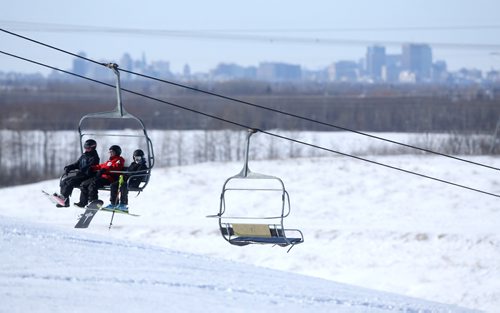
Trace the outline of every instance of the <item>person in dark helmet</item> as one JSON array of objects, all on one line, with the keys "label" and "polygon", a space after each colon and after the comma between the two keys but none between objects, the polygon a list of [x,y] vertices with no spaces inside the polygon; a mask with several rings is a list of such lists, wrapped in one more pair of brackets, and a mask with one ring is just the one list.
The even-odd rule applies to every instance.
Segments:
[{"label": "person in dark helmet", "polygon": [[[145,172],[147,169],[146,161],[143,150],[138,149],[133,152],[133,160],[130,165],[126,170],[128,173],[121,175],[119,180],[114,182],[110,186],[110,204],[104,208],[108,209],[115,209],[123,211],[128,212],[128,188],[135,188],[139,187],[140,183],[145,180]],[[119,201],[117,201],[118,191],[120,191]],[[133,172],[137,172],[136,176]]]},{"label": "person in dark helmet", "polygon": [[109,149],[110,156],[107,162],[95,165],[90,168],[94,176],[84,181],[80,185],[80,201],[74,204],[79,207],[85,207],[88,203],[98,199],[98,189],[115,182],[118,178],[119,174],[111,172],[118,171],[123,171],[125,161],[121,156],[122,149],[117,145],[112,145]]},{"label": "person in dark helmet", "polygon": [[56,204],[57,207],[69,207],[69,198],[71,195],[74,188],[78,186],[84,181],[88,179],[93,175],[91,167],[99,164],[100,160],[99,156],[96,150],[97,142],[92,139],[87,139],[84,144],[84,152],[77,161],[64,167],[64,174],[60,184],[60,194],[53,194],[64,201],[64,205],[60,204]]}]

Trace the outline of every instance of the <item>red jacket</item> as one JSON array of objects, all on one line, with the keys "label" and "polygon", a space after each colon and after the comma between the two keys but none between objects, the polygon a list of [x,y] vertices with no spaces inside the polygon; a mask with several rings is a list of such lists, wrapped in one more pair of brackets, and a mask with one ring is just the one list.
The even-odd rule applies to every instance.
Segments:
[{"label": "red jacket", "polygon": [[116,173],[110,173],[110,171],[122,171],[124,167],[125,161],[123,157],[119,156],[115,155],[115,156],[110,157],[110,159],[104,163],[92,166],[92,171],[95,171],[104,170],[104,172],[101,176],[101,177],[106,179],[111,183],[115,181],[116,181],[120,174]]}]

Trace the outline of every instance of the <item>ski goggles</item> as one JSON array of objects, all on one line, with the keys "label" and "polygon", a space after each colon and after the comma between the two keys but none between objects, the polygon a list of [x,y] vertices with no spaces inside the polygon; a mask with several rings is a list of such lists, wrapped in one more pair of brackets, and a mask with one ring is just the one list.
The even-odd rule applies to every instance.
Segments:
[{"label": "ski goggles", "polygon": [[140,156],[135,156],[134,159],[135,162],[138,163],[142,162],[143,158]]}]

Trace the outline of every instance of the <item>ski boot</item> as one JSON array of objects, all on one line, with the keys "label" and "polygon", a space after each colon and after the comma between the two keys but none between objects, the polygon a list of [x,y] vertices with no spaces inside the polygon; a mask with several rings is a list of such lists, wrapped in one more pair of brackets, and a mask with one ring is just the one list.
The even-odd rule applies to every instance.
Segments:
[{"label": "ski boot", "polygon": [[115,210],[117,207],[118,206],[111,203],[110,204],[104,207],[103,208],[103,209],[110,210]]},{"label": "ski boot", "polygon": [[62,202],[56,204],[56,207],[60,208],[63,207],[69,207],[69,198],[66,198],[59,194],[55,193],[54,192],[53,197],[57,199],[58,202]]},{"label": "ski boot", "polygon": [[128,213],[128,208],[126,204],[122,204],[122,203],[118,205],[115,208],[115,209],[123,212]]}]

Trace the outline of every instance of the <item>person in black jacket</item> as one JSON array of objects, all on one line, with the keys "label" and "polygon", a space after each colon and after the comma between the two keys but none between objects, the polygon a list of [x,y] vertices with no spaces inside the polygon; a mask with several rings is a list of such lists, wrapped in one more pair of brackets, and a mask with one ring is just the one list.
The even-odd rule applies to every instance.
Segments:
[{"label": "person in black jacket", "polygon": [[[123,211],[128,212],[128,188],[130,187],[135,188],[139,187],[140,183],[144,181],[147,168],[146,161],[144,157],[144,152],[140,149],[136,149],[133,154],[133,161],[127,169],[126,168],[127,173],[122,177],[124,178],[114,182],[110,185],[110,204],[104,208],[109,209],[119,210]],[[118,191],[120,191],[120,196],[118,200]],[[135,171],[138,174],[134,174]]]},{"label": "person in black jacket", "polygon": [[[69,207],[69,198],[71,195],[74,188],[94,175],[91,170],[91,167],[100,163],[100,159],[96,149],[97,144],[95,140],[89,139],[84,142],[84,148],[85,152],[81,155],[77,161],[64,167],[65,176],[60,183],[60,195],[54,194],[64,200],[64,205],[56,204],[57,207]],[[74,170],[77,171],[70,172]]]}]

